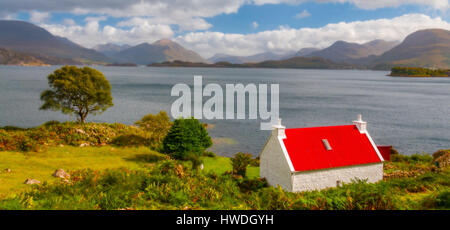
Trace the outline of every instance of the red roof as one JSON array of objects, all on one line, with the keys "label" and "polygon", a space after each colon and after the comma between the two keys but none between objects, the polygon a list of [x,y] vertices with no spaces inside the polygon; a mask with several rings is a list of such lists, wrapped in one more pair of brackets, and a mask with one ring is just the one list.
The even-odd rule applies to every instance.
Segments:
[{"label": "red roof", "polygon": [[[286,137],[283,141],[295,171],[315,170],[329,168],[346,166],[380,162],[381,160],[366,134],[360,132],[355,125],[346,125],[344,126],[335,126],[307,128],[285,129]],[[332,150],[327,150],[325,142],[328,142]]]}]

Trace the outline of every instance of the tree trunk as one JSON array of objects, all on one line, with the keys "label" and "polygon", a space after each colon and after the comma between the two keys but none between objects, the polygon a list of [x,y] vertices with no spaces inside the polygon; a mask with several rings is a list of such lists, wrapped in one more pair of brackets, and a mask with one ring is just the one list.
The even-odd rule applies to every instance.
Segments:
[{"label": "tree trunk", "polygon": [[78,112],[80,123],[84,124],[87,116],[88,114],[88,112],[84,112],[81,110]]}]

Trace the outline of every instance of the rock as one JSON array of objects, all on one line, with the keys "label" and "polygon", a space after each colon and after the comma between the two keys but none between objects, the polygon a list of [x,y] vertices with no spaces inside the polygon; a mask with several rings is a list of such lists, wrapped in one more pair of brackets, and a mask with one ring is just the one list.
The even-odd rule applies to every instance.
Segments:
[{"label": "rock", "polygon": [[63,169],[59,169],[55,170],[55,171],[53,175],[55,177],[63,178],[64,179],[70,178],[70,174],[66,173]]},{"label": "rock", "polygon": [[35,179],[31,179],[29,178],[23,183],[26,184],[40,184],[41,182]]},{"label": "rock", "polygon": [[85,147],[89,146],[89,143],[82,143],[82,145],[81,143],[79,147]]},{"label": "rock", "polygon": [[7,173],[11,173],[13,171],[9,168],[7,168],[3,170],[5,171],[3,172]]},{"label": "rock", "polygon": [[85,131],[81,129],[76,129],[75,131],[82,134],[85,134]]}]

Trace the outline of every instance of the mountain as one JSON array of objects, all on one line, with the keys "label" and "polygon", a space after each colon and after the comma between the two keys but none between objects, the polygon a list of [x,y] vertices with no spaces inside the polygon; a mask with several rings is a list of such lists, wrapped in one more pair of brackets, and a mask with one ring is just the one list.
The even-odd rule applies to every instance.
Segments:
[{"label": "mountain", "polygon": [[131,46],[126,44],[122,45],[119,45],[111,43],[108,43],[104,44],[100,44],[92,48],[95,50],[107,56],[112,56],[117,53],[126,49],[130,48]]},{"label": "mountain", "polygon": [[310,47],[306,48],[303,48],[298,51],[297,52],[295,55],[296,56],[303,57],[301,56],[306,56],[312,53],[320,50],[321,49]]},{"label": "mountain", "polygon": [[236,56],[224,54],[217,54],[212,57],[208,59],[208,61],[213,63],[222,62],[228,62],[233,64],[254,63],[266,61],[271,60],[281,60],[290,58],[295,56],[295,53],[279,54],[278,54],[271,52],[263,52],[265,53],[261,53],[249,56]]},{"label": "mountain", "polygon": [[63,60],[72,60],[72,63],[76,63],[109,62],[110,60],[102,54],[94,50],[85,48],[65,38],[54,36],[46,30],[33,24],[24,21],[4,20],[0,20],[0,47],[19,52],[25,52],[39,58],[42,57],[54,60],[55,61],[64,61],[61,63],[51,63],[54,64],[68,64]]},{"label": "mountain", "polygon": [[356,59],[365,58],[374,55],[379,55],[387,51],[399,43],[397,42],[390,42],[382,40],[376,40],[362,44],[345,42],[346,41],[337,41],[330,46],[324,49],[310,53],[311,54],[305,55],[308,57],[320,57],[331,60],[337,62],[345,62],[354,63]]},{"label": "mountain", "polygon": [[417,31],[407,36],[401,44],[384,53],[379,57],[377,57],[374,61],[375,68],[381,68],[385,69],[394,66],[427,67],[433,67],[449,69],[450,67],[450,31],[441,29],[427,29]]},{"label": "mountain", "polygon": [[0,48],[0,65],[12,65],[33,66],[40,66],[47,65],[45,62],[31,55],[26,54]]},{"label": "mountain", "polygon": [[118,62],[130,62],[138,64],[148,64],[157,62],[172,61],[176,60],[190,62],[207,62],[202,57],[195,52],[190,50],[186,49],[180,45],[170,40],[166,39],[162,39],[152,44],[144,43],[138,45],[121,51],[111,56]]}]

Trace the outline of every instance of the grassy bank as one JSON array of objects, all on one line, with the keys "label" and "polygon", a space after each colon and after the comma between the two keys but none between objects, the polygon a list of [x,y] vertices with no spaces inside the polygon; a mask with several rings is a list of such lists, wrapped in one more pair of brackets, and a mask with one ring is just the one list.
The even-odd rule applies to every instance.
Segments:
[{"label": "grassy bank", "polygon": [[[150,164],[133,164],[134,169],[126,168],[102,170],[90,170],[84,169],[71,172],[71,177],[69,181],[60,180],[38,185],[31,185],[29,190],[9,196],[0,201],[0,209],[347,209],[450,209],[450,174],[448,170],[437,170],[430,166],[425,171],[413,176],[402,175],[397,178],[387,179],[374,184],[369,184],[362,181],[324,190],[299,193],[286,192],[278,188],[269,187],[263,180],[237,177],[227,173],[220,173],[224,169],[215,165],[228,161],[222,158],[205,162],[205,171],[193,171],[181,162],[170,160],[155,160]],[[387,164],[391,171],[400,170],[410,163],[395,162]],[[421,161],[416,163],[427,165]]]},{"label": "grassy bank", "polygon": [[[155,162],[167,158],[167,156],[151,150],[146,147],[117,147],[113,146],[93,147],[81,147],[66,146],[62,147],[50,147],[47,151],[38,153],[34,152],[22,153],[24,152],[0,152],[0,198],[21,192],[31,188],[32,186],[23,183],[28,178],[50,183],[58,182],[60,178],[53,177],[52,175],[56,169],[63,169],[67,171],[74,171],[88,168],[94,170],[99,170],[125,168],[132,170],[146,169],[152,166]],[[208,157],[204,157],[204,171],[209,172],[214,172],[220,174],[231,170],[230,158],[218,156],[214,158]],[[259,176],[259,167],[249,167],[249,177],[254,178]],[[5,169],[10,169],[10,172],[6,172]]]},{"label": "grassy bank", "polygon": [[[231,159],[207,154],[201,157],[204,165],[203,170],[193,170],[191,161],[170,159],[169,155],[156,152],[154,134],[146,132],[138,127],[119,124],[96,124],[52,123],[29,129],[22,129],[11,127],[0,129],[0,189],[0,209],[247,209],[426,209],[450,209],[450,150],[439,151],[432,155],[428,154],[407,156],[398,154],[392,155],[392,161],[384,163],[384,180],[373,184],[360,181],[325,190],[296,193],[285,192],[280,188],[269,187],[265,180],[259,178],[259,167],[249,166],[245,177],[233,174]],[[56,169],[63,169],[71,175],[63,179],[52,176]],[[39,180],[40,184],[27,185],[23,183],[27,178]]]}]

